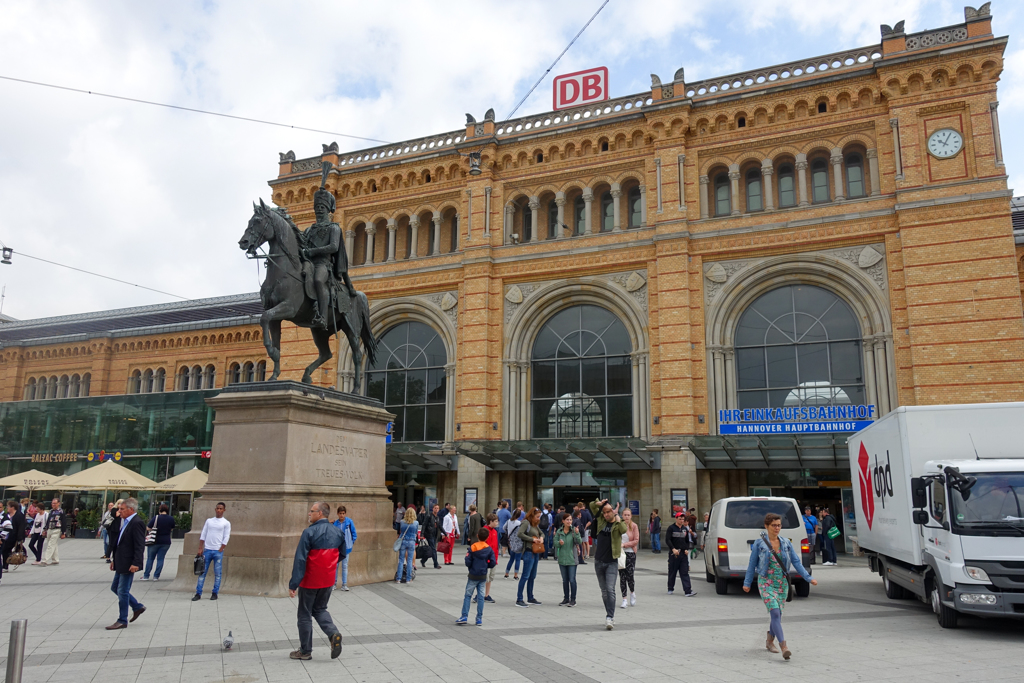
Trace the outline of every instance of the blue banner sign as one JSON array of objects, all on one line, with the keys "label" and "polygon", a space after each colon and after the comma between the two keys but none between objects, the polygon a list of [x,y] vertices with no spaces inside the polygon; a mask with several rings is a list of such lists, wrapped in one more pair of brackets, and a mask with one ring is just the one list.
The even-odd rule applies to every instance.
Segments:
[{"label": "blue banner sign", "polygon": [[874,421],[876,409],[875,405],[841,405],[837,406],[803,406],[799,407],[719,410],[719,433],[724,435],[733,434],[741,435],[776,434],[802,434],[848,432],[855,432],[868,426]]}]

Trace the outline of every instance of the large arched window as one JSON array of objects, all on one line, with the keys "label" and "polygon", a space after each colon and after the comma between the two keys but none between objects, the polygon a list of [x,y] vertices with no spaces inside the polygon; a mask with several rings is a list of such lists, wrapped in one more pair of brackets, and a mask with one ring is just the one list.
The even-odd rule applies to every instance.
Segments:
[{"label": "large arched window", "polygon": [[128,384],[128,394],[136,394],[141,393],[142,381],[142,375],[140,370],[134,370],[130,377]]},{"label": "large arched window", "polygon": [[69,391],[69,397],[76,398],[80,396],[81,384],[81,377],[77,374],[73,374],[70,380]]},{"label": "large arched window", "polygon": [[80,395],[83,397],[88,397],[90,394],[91,373],[85,373],[82,378],[81,390]]},{"label": "large arched window", "polygon": [[760,211],[764,209],[762,189],[762,180],[760,170],[755,167],[747,171],[745,179],[746,189],[746,204],[747,212]]},{"label": "large arched window", "polygon": [[208,389],[213,389],[215,384],[216,374],[215,368],[212,364],[205,367],[203,378],[203,388]]},{"label": "large arched window", "polygon": [[823,158],[818,158],[811,162],[812,182],[812,200],[816,203],[829,202],[830,198],[828,169],[828,162]]},{"label": "large arched window", "polygon": [[730,180],[727,173],[723,171],[714,177],[714,216],[728,216],[731,212],[731,191]]},{"label": "large arched window", "polygon": [[601,196],[601,232],[611,232],[613,229],[614,215],[614,199],[609,191],[605,191]]},{"label": "large arched window", "polygon": [[797,202],[795,187],[794,170],[793,165],[789,163],[780,165],[778,174],[779,200],[779,206],[783,208],[795,206]]},{"label": "large arched window", "polygon": [[153,393],[161,393],[165,390],[166,376],[166,372],[164,368],[158,368],[153,375]]},{"label": "large arched window", "polygon": [[582,305],[564,310],[554,316],[543,326],[534,344],[532,355],[533,390],[531,402],[533,425],[533,438],[587,438],[611,436],[630,436],[632,431],[632,408],[631,342],[625,327],[614,314],[598,306]]},{"label": "large arched window", "polygon": [[865,403],[860,327],[851,307],[830,291],[815,286],[793,285],[773,290],[757,298],[740,317],[735,338],[739,408],[774,408],[808,406],[861,404]]},{"label": "large arched window", "polygon": [[860,153],[851,153],[846,156],[846,178],[847,198],[857,198],[866,196],[863,167],[863,161]]},{"label": "large arched window", "polygon": [[558,236],[560,228],[558,221],[558,207],[555,200],[550,200],[547,207],[548,227],[547,239],[553,239]]},{"label": "large arched window", "polygon": [[635,186],[629,190],[627,196],[628,218],[628,228],[637,228],[641,227],[642,221],[642,215],[641,192],[639,186]]},{"label": "large arched window", "polygon": [[447,360],[445,346],[439,334],[426,324],[418,322],[404,322],[388,330],[378,341],[377,362],[367,369],[367,395],[382,401],[389,412],[396,414],[392,439],[397,442],[443,442],[445,437],[446,366]]},{"label": "large arched window", "polygon": [[583,235],[585,230],[586,222],[585,215],[586,203],[582,195],[576,197],[574,204],[574,235]]},{"label": "large arched window", "polygon": [[36,396],[36,381],[34,378],[30,378],[27,383],[25,387],[23,396],[24,400],[34,400]]}]

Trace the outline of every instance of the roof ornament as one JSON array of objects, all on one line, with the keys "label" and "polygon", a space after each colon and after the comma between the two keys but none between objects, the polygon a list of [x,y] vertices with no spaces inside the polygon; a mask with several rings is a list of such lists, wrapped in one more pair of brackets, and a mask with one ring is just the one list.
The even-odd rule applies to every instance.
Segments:
[{"label": "roof ornament", "polygon": [[489,108],[485,114],[484,120],[487,121],[491,121],[491,122],[495,121],[495,111],[493,108]]},{"label": "roof ornament", "polygon": [[295,161],[295,153],[292,149],[287,152],[283,153],[279,152],[280,163],[287,163]]},{"label": "roof ornament", "polygon": [[684,82],[684,68],[680,67],[675,73],[673,78],[675,82]]},{"label": "roof ornament", "polygon": [[476,120],[471,113],[466,113],[466,121],[467,125],[476,123]]},{"label": "roof ornament", "polygon": [[967,5],[964,10],[965,14],[965,19],[969,21],[969,20],[986,16],[990,16],[990,8],[991,2],[987,2],[976,9]]},{"label": "roof ornament", "polygon": [[329,144],[322,144],[323,154],[331,153],[339,153],[339,144],[335,141]]},{"label": "roof ornament", "polygon": [[900,34],[904,33],[904,28],[905,20],[901,20],[894,27],[884,24],[881,25],[881,34],[883,38],[888,35],[893,34]]},{"label": "roof ornament", "polygon": [[661,87],[662,83],[659,77],[655,74],[651,74],[652,84],[652,89]]}]

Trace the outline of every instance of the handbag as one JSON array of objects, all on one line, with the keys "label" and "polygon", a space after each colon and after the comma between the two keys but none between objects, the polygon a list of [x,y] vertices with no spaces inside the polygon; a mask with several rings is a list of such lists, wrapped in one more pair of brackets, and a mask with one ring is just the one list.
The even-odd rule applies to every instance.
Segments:
[{"label": "handbag", "polygon": [[156,537],[157,533],[157,529],[155,527],[148,529],[145,541],[145,546],[151,546],[155,544]]},{"label": "handbag", "polygon": [[200,554],[194,557],[193,568],[194,575],[198,576],[204,573],[205,567],[205,560],[204,555]]},{"label": "handbag", "polygon": [[421,538],[418,542],[415,553],[416,559],[425,560],[431,557],[431,549],[426,539]]},{"label": "handbag", "polygon": [[[785,573],[788,586],[786,602],[791,602],[793,599],[793,594],[794,592],[792,579],[789,573],[786,569],[786,565],[779,554],[773,549],[769,540],[768,539],[766,534],[762,534],[762,538],[770,552],[775,558],[783,572]],[[781,547],[781,539],[780,541],[780,549]]]},{"label": "handbag", "polygon": [[17,566],[26,563],[27,557],[23,544],[19,541],[8,559],[8,564]]},{"label": "handbag", "polygon": [[828,530],[827,534],[828,538],[833,539],[833,540],[841,535],[841,532],[838,526],[833,526]]},{"label": "handbag", "polygon": [[536,554],[545,554],[545,543],[543,538],[537,537],[533,537],[532,540],[531,551]]},{"label": "handbag", "polygon": [[442,554],[446,554],[452,551],[452,542],[449,536],[445,536],[442,540],[438,542],[437,547],[437,552]]},{"label": "handbag", "polygon": [[620,570],[626,570],[626,551],[622,550],[617,560],[618,568]]}]

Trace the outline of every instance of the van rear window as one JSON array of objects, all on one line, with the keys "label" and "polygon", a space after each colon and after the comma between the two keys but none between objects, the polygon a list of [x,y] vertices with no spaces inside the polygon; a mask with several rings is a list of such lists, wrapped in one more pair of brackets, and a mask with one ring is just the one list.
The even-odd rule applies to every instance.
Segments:
[{"label": "van rear window", "polygon": [[765,517],[768,513],[775,513],[781,516],[783,529],[792,529],[800,526],[800,521],[795,508],[792,503],[785,501],[761,500],[753,500],[751,501],[735,501],[727,503],[725,514],[725,527],[736,529],[763,529]]}]

